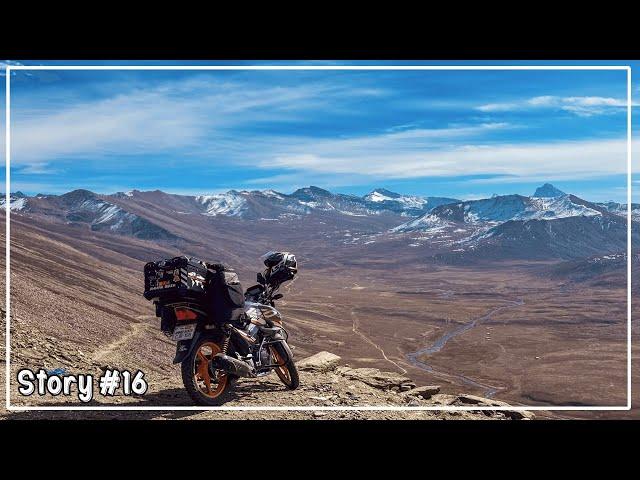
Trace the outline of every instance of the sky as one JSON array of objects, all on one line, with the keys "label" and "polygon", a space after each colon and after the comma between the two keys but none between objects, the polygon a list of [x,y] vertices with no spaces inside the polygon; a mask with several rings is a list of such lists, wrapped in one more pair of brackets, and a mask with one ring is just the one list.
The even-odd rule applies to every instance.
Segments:
[{"label": "sky", "polygon": [[[11,77],[11,190],[32,194],[58,194],[82,187],[99,193],[158,189],[172,193],[201,194],[237,190],[273,189],[286,193],[311,184],[337,192],[361,195],[380,187],[406,194],[471,199],[511,193],[531,195],[537,186],[548,181],[563,190],[593,201],[626,201],[626,111],[627,71],[241,71],[13,71]],[[4,132],[5,62],[0,62],[1,124]],[[52,65],[52,61],[29,61],[12,64]],[[634,81],[634,103],[640,94],[640,82]],[[634,125],[634,150],[638,153],[638,127]],[[106,62],[63,62],[67,64],[100,64]],[[638,62],[614,62],[620,64],[640,67]],[[295,62],[324,65],[329,62]],[[3,134],[0,149],[5,149]]]}]

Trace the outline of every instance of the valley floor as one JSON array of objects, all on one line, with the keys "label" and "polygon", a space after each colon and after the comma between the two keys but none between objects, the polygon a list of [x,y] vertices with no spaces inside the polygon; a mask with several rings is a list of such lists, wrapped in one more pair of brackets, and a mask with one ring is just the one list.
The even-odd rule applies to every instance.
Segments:
[{"label": "valley floor", "polygon": [[[526,405],[581,405],[616,406],[626,404],[627,360],[626,290],[622,288],[601,288],[564,284],[522,273],[522,267],[492,271],[445,267],[426,268],[407,276],[400,272],[360,272],[351,270],[341,276],[334,272],[326,272],[324,280],[315,274],[309,286],[298,285],[295,296],[283,308],[300,349],[307,351],[322,349],[335,351],[359,366],[381,366],[407,374],[424,382],[448,384],[451,391],[463,389],[481,395]],[[319,292],[332,292],[326,297]],[[634,383],[635,392],[640,385]]]}]

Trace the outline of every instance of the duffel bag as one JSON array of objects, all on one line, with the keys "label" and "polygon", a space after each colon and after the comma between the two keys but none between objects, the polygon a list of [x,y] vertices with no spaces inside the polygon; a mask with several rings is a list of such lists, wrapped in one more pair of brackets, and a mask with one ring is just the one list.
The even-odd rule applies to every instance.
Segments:
[{"label": "duffel bag", "polygon": [[221,264],[207,264],[208,270],[208,274],[207,283],[204,296],[207,310],[210,317],[214,322],[219,323],[234,322],[240,319],[244,310],[244,292],[237,274],[233,269]]}]

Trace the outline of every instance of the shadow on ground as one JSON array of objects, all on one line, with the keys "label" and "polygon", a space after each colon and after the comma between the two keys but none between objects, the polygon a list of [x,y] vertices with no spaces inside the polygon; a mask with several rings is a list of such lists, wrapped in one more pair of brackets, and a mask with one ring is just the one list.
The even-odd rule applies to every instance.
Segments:
[{"label": "shadow on ground", "polygon": [[[166,411],[160,410],[145,410],[129,411],[125,410],[103,411],[86,410],[60,411],[51,410],[41,411],[12,411],[5,414],[3,419],[12,420],[39,420],[50,419],[54,420],[109,419],[136,419],[140,420],[151,419],[179,419],[191,417],[203,413],[199,410],[189,411],[171,411],[168,407],[178,406],[195,406],[184,388],[169,388],[140,396],[122,397],[115,397],[124,400],[120,402],[102,402],[95,400],[81,404],[77,402],[49,402],[40,406],[71,407],[157,407],[167,407]],[[282,391],[284,388],[282,384],[270,381],[238,383],[232,392],[230,400],[225,405],[241,406],[246,405],[257,406],[270,404],[268,398],[259,398],[262,393]]]}]

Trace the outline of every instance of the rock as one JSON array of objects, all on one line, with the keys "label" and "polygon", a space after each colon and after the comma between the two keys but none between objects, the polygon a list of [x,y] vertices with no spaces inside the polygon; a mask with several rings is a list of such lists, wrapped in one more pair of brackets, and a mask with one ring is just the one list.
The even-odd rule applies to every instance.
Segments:
[{"label": "rock", "polygon": [[374,368],[359,368],[339,367],[335,371],[348,378],[354,380],[358,380],[371,386],[377,388],[384,390],[400,390],[415,387],[415,383],[409,378],[393,372],[384,372]]},{"label": "rock", "polygon": [[67,362],[71,362],[74,360],[64,353],[59,353],[58,355],[64,360],[69,361]]},{"label": "rock", "polygon": [[454,395],[442,394],[436,394],[431,397],[431,401],[433,404],[440,405],[451,405],[458,400],[458,397]]},{"label": "rock", "polygon": [[312,396],[311,396],[310,399],[321,401],[325,401],[330,399],[331,397]]},{"label": "rock", "polygon": [[430,399],[434,395],[438,394],[440,391],[440,386],[431,385],[429,386],[423,386],[417,387],[413,389],[403,393],[403,395],[407,396],[411,396],[420,397],[424,399]]},{"label": "rock", "polygon": [[301,360],[296,364],[299,370],[313,371],[326,372],[335,369],[342,358],[329,352],[323,351]]},{"label": "rock", "polygon": [[504,413],[508,415],[514,420],[534,420],[535,418],[535,414],[531,412],[527,411],[505,411]]},{"label": "rock", "polygon": [[473,395],[465,394],[461,394],[456,397],[460,403],[468,404],[472,404],[486,406],[510,406],[508,403],[491,399]]},{"label": "rock", "polygon": [[323,417],[327,415],[327,412],[323,411],[314,411],[313,414],[314,417],[317,418]]},{"label": "rock", "polygon": [[[467,394],[458,395],[458,399],[461,403],[474,404],[485,406],[490,406],[511,407],[513,406],[505,402]],[[534,420],[536,415],[528,411],[502,410],[504,415],[514,420]]]}]

